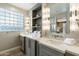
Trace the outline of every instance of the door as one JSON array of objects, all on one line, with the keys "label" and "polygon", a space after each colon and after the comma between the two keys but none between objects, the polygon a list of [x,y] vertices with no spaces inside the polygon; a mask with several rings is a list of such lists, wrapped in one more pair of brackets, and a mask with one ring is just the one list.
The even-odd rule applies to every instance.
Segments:
[{"label": "door", "polygon": [[41,44],[39,44],[39,56],[64,56],[64,53],[62,53],[59,51],[57,51],[57,50],[45,45]]},{"label": "door", "polygon": [[21,36],[20,35],[21,45],[21,49],[25,55],[25,37]]},{"label": "door", "polygon": [[25,49],[26,48],[25,54],[26,53],[25,55],[30,56],[30,39],[26,37],[26,41],[25,39],[26,42],[25,45],[26,45]]},{"label": "door", "polygon": [[35,56],[35,40],[31,39],[26,37],[26,55],[29,56]]},{"label": "door", "polygon": [[31,39],[30,40],[30,56],[35,56],[35,40]]}]

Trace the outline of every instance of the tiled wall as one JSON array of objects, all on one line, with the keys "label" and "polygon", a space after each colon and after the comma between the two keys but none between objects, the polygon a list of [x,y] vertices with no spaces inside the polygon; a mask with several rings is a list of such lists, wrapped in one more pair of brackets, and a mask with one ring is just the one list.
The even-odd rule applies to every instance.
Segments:
[{"label": "tiled wall", "polygon": [[50,30],[50,19],[49,21],[50,14],[50,10],[47,4],[43,3],[45,4],[42,4],[42,36],[46,36],[47,37]]}]

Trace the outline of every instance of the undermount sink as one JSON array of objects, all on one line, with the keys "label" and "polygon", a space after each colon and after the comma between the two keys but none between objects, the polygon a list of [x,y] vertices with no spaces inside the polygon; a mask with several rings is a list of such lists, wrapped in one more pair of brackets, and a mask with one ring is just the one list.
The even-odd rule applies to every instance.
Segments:
[{"label": "undermount sink", "polygon": [[62,44],[62,42],[61,42],[58,40],[59,41],[55,40],[48,40],[48,43],[58,44]]},{"label": "undermount sink", "polygon": [[45,42],[47,42],[54,45],[60,46],[69,47],[69,45],[65,44],[63,40],[51,39],[53,40],[50,39]]}]

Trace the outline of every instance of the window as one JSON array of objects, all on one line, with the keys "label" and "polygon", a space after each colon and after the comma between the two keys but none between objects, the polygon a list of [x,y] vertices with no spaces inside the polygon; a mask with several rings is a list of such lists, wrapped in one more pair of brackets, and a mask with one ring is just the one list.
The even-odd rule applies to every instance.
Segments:
[{"label": "window", "polygon": [[4,8],[0,8],[0,31],[23,31],[23,20],[24,18],[22,13],[10,10]]}]

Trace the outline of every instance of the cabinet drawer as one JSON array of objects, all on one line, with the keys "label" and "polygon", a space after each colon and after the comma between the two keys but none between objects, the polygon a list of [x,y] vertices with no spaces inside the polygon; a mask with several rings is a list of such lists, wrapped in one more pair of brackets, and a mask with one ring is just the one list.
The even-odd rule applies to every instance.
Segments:
[{"label": "cabinet drawer", "polygon": [[45,53],[49,55],[47,56],[51,55],[49,56],[63,56],[65,54],[63,53],[62,53],[58,51],[57,51],[54,49],[49,47],[42,44],[40,44],[39,47],[39,54]]}]

